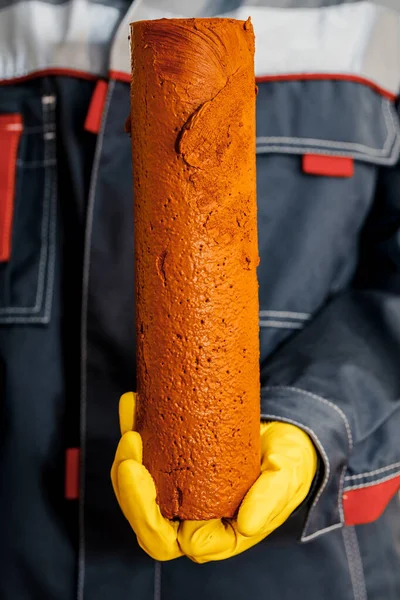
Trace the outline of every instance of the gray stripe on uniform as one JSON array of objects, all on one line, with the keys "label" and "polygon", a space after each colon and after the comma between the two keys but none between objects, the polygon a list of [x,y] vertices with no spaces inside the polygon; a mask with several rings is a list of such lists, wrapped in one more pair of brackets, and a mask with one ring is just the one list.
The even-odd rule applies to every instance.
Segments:
[{"label": "gray stripe on uniform", "polygon": [[85,512],[85,483],[87,419],[87,324],[91,254],[91,247],[96,189],[104,137],[104,132],[109,108],[116,82],[112,81],[109,86],[108,93],[103,113],[101,128],[98,136],[93,166],[92,175],[89,193],[85,237],[83,281],[82,298],[81,333],[81,409],[80,418],[81,422],[80,429],[80,485],[79,508],[79,546],[78,569],[77,600],[84,600],[85,572],[86,565]]}]

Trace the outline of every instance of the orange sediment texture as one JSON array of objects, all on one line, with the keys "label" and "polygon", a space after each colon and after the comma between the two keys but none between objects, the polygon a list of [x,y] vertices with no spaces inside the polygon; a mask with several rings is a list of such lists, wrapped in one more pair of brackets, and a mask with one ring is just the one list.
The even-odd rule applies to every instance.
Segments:
[{"label": "orange sediment texture", "polygon": [[259,431],[260,413],[257,268],[258,262],[255,183],[255,118],[254,37],[251,23],[227,19],[155,20],[131,24],[132,74],[131,97],[131,133],[134,177],[136,314],[137,335],[138,401],[137,427],[143,438],[145,464],[155,480],[161,510],[165,517],[198,520],[234,516],[246,492],[259,475],[260,465]]}]

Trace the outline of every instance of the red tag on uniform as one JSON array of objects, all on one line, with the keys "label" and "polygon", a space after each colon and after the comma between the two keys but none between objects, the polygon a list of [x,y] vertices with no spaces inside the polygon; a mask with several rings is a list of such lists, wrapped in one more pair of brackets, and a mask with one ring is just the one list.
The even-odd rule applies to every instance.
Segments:
[{"label": "red tag on uniform", "polygon": [[354,161],[352,158],[336,156],[331,156],[311,154],[306,154],[303,156],[302,165],[303,171],[308,174],[336,177],[352,177],[354,174]]},{"label": "red tag on uniform", "polygon": [[23,128],[22,117],[20,114],[0,114],[0,154],[1,158],[0,163],[0,262],[5,262],[10,259],[11,251],[12,226],[14,207],[14,200],[17,154],[18,146]]},{"label": "red tag on uniform", "polygon": [[368,523],[372,522],[379,518],[384,511],[392,497],[400,490],[400,475],[392,476],[388,479],[383,478],[382,482],[361,485],[347,491],[343,495],[343,507],[346,526],[350,526]]},{"label": "red tag on uniform", "polygon": [[84,129],[92,133],[98,134],[100,130],[103,111],[108,89],[108,83],[103,80],[99,80],[96,85],[94,90],[85,122]]},{"label": "red tag on uniform", "polygon": [[73,500],[79,498],[80,476],[80,448],[69,448],[66,450],[65,471],[65,498],[69,500]]}]

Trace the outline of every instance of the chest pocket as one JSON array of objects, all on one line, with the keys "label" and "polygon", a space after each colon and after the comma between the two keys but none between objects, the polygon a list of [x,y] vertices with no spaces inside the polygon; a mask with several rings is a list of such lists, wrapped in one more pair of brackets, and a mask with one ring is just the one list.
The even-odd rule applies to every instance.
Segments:
[{"label": "chest pocket", "polygon": [[[8,194],[8,212],[2,211],[3,246],[8,246],[8,251],[2,253],[0,265],[0,324],[6,325],[21,324],[47,324],[50,319],[55,268],[56,240],[56,98],[53,94],[30,95],[29,90],[5,89],[0,102],[0,115],[6,121],[8,114],[12,120],[21,122],[22,132],[15,155],[6,157],[9,165],[7,172],[1,172],[3,177],[8,177],[8,181],[0,182],[4,194]],[[2,153],[11,151],[9,145]]]},{"label": "chest pocket", "polygon": [[392,99],[377,92],[369,86],[354,82],[338,80],[301,80],[263,82],[258,84],[257,113],[257,154],[276,153],[303,155],[308,153],[335,157],[349,157],[355,160],[380,165],[393,165],[399,156],[399,127],[397,114]]},{"label": "chest pocket", "polygon": [[257,186],[260,263],[259,270],[261,358],[265,359],[281,343],[304,327],[331,297],[350,286],[358,267],[360,234],[374,201],[378,170],[395,164],[399,158],[400,137],[398,116],[393,101],[366,85],[350,81],[320,80],[299,80],[295,81],[267,81],[258,84],[257,111]]}]

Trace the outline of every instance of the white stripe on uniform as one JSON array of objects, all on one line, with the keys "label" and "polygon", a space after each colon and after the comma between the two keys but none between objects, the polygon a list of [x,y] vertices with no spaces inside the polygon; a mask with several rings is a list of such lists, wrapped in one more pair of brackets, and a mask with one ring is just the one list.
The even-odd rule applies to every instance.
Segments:
[{"label": "white stripe on uniform", "polygon": [[[343,75],[366,79],[390,93],[397,95],[400,89],[400,14],[367,1],[313,9],[278,9],[247,5],[241,7],[233,13],[222,15],[245,20],[251,15],[256,35],[256,54],[255,63],[256,77],[311,74]],[[38,0],[24,0],[0,10],[0,80],[25,76],[41,70],[54,69],[76,70],[98,76],[106,76],[110,70],[130,75],[130,62],[128,38],[130,21],[181,16],[151,7],[143,0],[134,1],[118,28],[113,40],[112,36],[121,16],[117,8],[82,0],[72,0],[66,3],[55,5]]]}]

